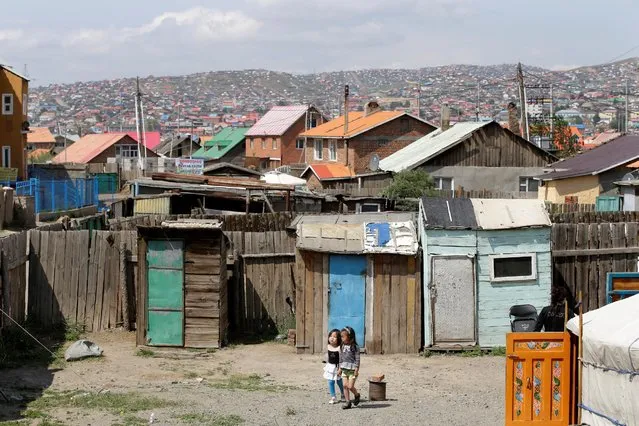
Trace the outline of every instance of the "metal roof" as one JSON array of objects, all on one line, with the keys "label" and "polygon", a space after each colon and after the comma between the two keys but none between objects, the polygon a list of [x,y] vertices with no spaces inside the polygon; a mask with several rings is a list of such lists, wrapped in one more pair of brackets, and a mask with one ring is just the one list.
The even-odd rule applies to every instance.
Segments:
[{"label": "metal roof", "polygon": [[320,180],[329,180],[351,178],[355,176],[348,166],[341,164],[313,164],[308,166],[301,176],[305,176],[309,170]]},{"label": "metal roof", "polygon": [[343,115],[316,127],[308,130],[300,135],[306,137],[321,137],[332,138],[353,137],[380,125],[388,122],[401,116],[407,116],[406,113],[399,111],[377,111],[367,115],[363,112],[358,112],[354,111],[349,113],[348,128],[348,134],[344,132],[345,117]]},{"label": "metal roof", "polygon": [[420,211],[424,220],[424,226],[428,229],[459,229],[488,230],[511,229],[531,227],[548,227],[552,225],[543,201],[526,199],[442,199],[425,197],[421,200]]},{"label": "metal roof", "polygon": [[382,213],[376,214],[341,215],[308,215],[300,216],[290,225],[297,230],[297,247],[304,250],[338,253],[379,253],[413,255],[417,253],[418,246],[413,214],[397,213]]},{"label": "metal roof", "polygon": [[629,135],[625,135],[612,140],[587,151],[585,151],[571,158],[557,162],[548,167],[550,172],[537,177],[539,180],[546,181],[556,180],[589,175],[597,175],[604,172],[633,162],[639,159],[639,136]]},{"label": "metal roof", "polygon": [[221,162],[206,166],[203,170],[203,174],[206,175],[210,173],[227,169],[233,170],[237,172],[252,176],[261,176],[261,173],[254,170],[239,166],[238,165],[226,162]]},{"label": "metal roof", "polygon": [[245,135],[249,129],[245,127],[227,127],[220,131],[209,140],[201,143],[201,147],[191,156],[195,158],[214,159],[220,159],[239,144],[244,141]]},{"label": "metal roof", "polygon": [[27,135],[27,143],[38,144],[54,144],[56,141],[53,135],[47,127],[32,127]]},{"label": "metal roof", "polygon": [[551,227],[551,221],[543,201],[541,200],[519,199],[471,199],[476,219],[480,229],[489,230],[507,229],[533,227]]},{"label": "metal roof", "polygon": [[463,122],[456,124],[450,128],[444,131],[438,129],[421,138],[400,150],[381,160],[379,165],[382,170],[397,172],[413,169],[465,140],[474,132],[490,123],[491,122]]},{"label": "metal roof", "polygon": [[425,227],[429,229],[477,229],[478,225],[475,216],[475,212],[470,199],[462,198],[458,198],[448,199],[432,197],[426,197],[421,199],[422,215],[424,221]]},{"label": "metal roof", "polygon": [[61,152],[51,161],[54,163],[87,163],[113,145],[124,139],[129,139],[131,144],[137,144],[136,140],[126,134],[107,133],[105,134],[91,134],[84,136]]},{"label": "metal roof", "polygon": [[281,136],[298,120],[305,115],[309,107],[305,105],[294,105],[292,106],[275,106],[269,111],[253,126],[246,132],[245,136]]},{"label": "metal roof", "polygon": [[17,72],[11,67],[6,65],[0,64],[0,69],[3,69],[9,72],[26,81],[30,81],[30,78],[27,77]]}]

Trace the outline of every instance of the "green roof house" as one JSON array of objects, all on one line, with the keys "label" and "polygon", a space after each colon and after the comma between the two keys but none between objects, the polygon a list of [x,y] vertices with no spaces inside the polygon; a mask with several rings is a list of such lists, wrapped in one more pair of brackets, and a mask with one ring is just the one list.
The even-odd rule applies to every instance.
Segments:
[{"label": "green roof house", "polygon": [[244,143],[245,139],[245,134],[249,128],[241,127],[226,127],[218,133],[213,136],[211,140],[201,142],[203,146],[192,155],[193,158],[202,158],[209,164],[223,161],[244,167],[245,151]]}]

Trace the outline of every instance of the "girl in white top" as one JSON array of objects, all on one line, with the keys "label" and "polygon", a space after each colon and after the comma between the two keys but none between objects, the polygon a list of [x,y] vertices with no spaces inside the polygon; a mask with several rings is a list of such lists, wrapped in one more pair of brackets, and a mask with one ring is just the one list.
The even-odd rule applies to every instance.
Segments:
[{"label": "girl in white top", "polygon": [[341,400],[344,400],[344,391],[342,378],[338,376],[339,364],[339,356],[341,341],[340,330],[334,329],[329,332],[327,350],[327,358],[323,376],[328,382],[329,391],[331,398],[329,402],[331,405],[339,402],[336,396],[335,383],[337,383],[341,393]]}]

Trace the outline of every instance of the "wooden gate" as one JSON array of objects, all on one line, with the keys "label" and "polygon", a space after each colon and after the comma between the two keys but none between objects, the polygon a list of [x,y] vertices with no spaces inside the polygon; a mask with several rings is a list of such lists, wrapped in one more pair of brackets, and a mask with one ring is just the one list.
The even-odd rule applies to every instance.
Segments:
[{"label": "wooden gate", "polygon": [[574,376],[573,371],[575,364],[572,355],[570,335],[568,332],[555,332],[551,333],[507,333],[506,390],[506,418],[505,425],[568,425],[574,415]]}]

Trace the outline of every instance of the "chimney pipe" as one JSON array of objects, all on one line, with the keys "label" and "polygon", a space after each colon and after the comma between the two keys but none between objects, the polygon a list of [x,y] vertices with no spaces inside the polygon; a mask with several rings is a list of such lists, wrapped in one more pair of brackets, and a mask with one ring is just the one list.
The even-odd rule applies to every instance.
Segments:
[{"label": "chimney pipe", "polygon": [[442,131],[444,131],[450,128],[450,111],[449,107],[447,103],[444,103],[441,108],[440,115],[441,113],[440,124]]},{"label": "chimney pipe", "polygon": [[521,132],[520,125],[518,118],[518,113],[517,108],[514,102],[510,102],[507,107],[508,111],[508,126],[510,131],[519,136],[521,136]]},{"label": "chimney pipe", "polygon": [[344,90],[344,121],[345,119],[344,128],[344,136],[346,136],[348,132],[348,115],[349,107],[348,103],[349,97],[349,85],[345,85]]}]

